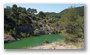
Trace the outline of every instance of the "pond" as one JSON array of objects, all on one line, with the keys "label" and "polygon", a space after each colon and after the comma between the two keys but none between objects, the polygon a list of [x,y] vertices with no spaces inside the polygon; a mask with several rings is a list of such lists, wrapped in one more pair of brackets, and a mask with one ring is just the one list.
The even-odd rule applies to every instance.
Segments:
[{"label": "pond", "polygon": [[58,39],[63,40],[64,40],[64,37],[60,36],[60,34],[48,34],[50,35],[45,35],[35,36],[27,38],[23,38],[22,40],[17,41],[5,44],[4,45],[4,49],[21,49],[22,48],[31,46],[32,47],[37,46],[44,43],[46,39],[51,43],[52,42],[54,42],[58,40]]}]

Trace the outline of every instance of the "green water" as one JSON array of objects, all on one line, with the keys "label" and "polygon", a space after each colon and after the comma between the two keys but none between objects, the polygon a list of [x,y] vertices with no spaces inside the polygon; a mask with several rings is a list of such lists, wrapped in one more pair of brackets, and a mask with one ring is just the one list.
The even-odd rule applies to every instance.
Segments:
[{"label": "green water", "polygon": [[31,46],[31,47],[39,45],[44,43],[44,42],[47,38],[50,43],[58,40],[58,39],[63,40],[64,40],[64,37],[63,37],[58,34],[51,34],[49,35],[42,35],[34,37],[29,38],[25,38],[21,40],[15,42],[4,44],[4,49],[20,49],[24,47],[28,47]]}]

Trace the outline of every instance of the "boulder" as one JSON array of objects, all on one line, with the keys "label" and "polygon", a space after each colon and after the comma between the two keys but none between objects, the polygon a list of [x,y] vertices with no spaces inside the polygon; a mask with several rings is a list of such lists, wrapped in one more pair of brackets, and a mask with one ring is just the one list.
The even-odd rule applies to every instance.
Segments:
[{"label": "boulder", "polygon": [[7,34],[5,34],[4,37],[4,43],[8,43],[11,42],[16,41],[11,35]]}]

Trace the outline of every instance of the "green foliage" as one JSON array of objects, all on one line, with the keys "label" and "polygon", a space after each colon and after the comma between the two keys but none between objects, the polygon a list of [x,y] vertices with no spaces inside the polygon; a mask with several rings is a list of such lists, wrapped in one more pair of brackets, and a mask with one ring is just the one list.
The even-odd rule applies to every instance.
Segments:
[{"label": "green foliage", "polygon": [[58,39],[57,41],[62,44],[63,42],[64,44],[65,40],[62,40]]},{"label": "green foliage", "polygon": [[26,33],[20,33],[20,34],[22,37],[23,38],[31,37],[31,35]]},{"label": "green foliage", "polygon": [[15,35],[16,35],[16,29],[14,28],[12,33]]},{"label": "green foliage", "polygon": [[31,13],[32,14],[37,13],[37,10],[35,9],[28,8],[27,11],[27,13]]},{"label": "green foliage", "polygon": [[60,26],[63,27],[63,33],[60,34],[66,38],[66,41],[73,41],[77,39],[77,38],[81,38],[78,36],[82,35],[83,37],[84,29],[84,17],[80,16],[75,8],[72,7],[70,8],[63,13],[60,20]]},{"label": "green foliage", "polygon": [[17,11],[17,5],[15,3],[12,7],[12,9],[14,12],[15,14]]},{"label": "green foliage", "polygon": [[29,13],[31,13],[31,8],[28,8],[27,11]]},{"label": "green foliage", "polygon": [[[80,16],[84,16],[84,6],[80,6],[82,7],[75,7],[75,8]],[[69,7],[68,9],[65,9],[59,13],[60,15],[61,17],[62,15],[65,11],[69,10]]]},{"label": "green foliage", "polygon": [[34,30],[34,35],[39,35],[39,30],[37,29]]},{"label": "green foliage", "polygon": [[75,35],[67,33],[61,33],[60,35],[65,37],[65,41],[68,42],[73,41],[77,41],[75,39]]},{"label": "green foliage", "polygon": [[48,39],[45,39],[44,43],[50,43]]},{"label": "green foliage", "polygon": [[9,33],[13,33],[13,31],[14,30],[10,29]]},{"label": "green foliage", "polygon": [[42,18],[46,17],[46,16],[43,11],[40,11],[38,15],[41,19]]},{"label": "green foliage", "polygon": [[15,29],[10,29],[9,33],[13,35],[16,35],[16,29],[14,28]]},{"label": "green foliage", "polygon": [[[40,11],[38,14],[37,11],[36,9],[29,8],[27,9],[23,7],[18,7],[15,3],[12,7],[6,6],[8,7],[4,8],[4,30],[5,32],[9,32],[9,33],[14,35],[16,37],[28,37],[32,35],[40,35],[39,31],[42,31],[42,33],[49,32],[53,34],[56,34],[61,32],[62,31],[64,32],[62,33],[68,34],[65,36],[69,36],[69,35],[71,36],[66,38],[69,39],[74,39],[79,36],[83,36],[84,32],[84,9],[83,9],[84,7],[73,8],[73,7],[63,10],[64,11],[59,13],[51,12],[46,12]],[[28,31],[29,28],[28,27],[26,32],[26,28],[23,28],[22,29],[22,30],[18,30],[20,29],[18,26],[27,26],[25,27],[29,26],[33,26],[31,27],[35,29],[33,31],[29,30],[31,31]],[[31,32],[34,34],[29,33]],[[21,31],[23,30],[24,30],[25,31]],[[75,35],[74,37],[72,36]],[[37,14],[35,14],[36,12]]]}]

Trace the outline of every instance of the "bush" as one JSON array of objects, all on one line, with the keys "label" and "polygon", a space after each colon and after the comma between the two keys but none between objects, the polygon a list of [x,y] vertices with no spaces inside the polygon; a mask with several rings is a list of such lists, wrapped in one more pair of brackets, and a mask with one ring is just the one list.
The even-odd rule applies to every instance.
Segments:
[{"label": "bush", "polygon": [[58,39],[57,41],[60,43],[64,43],[65,40],[62,40]]},{"label": "bush", "polygon": [[10,34],[16,36],[17,35],[16,30],[15,28],[11,29],[9,31]]},{"label": "bush", "polygon": [[82,32],[78,32],[77,34],[77,38],[84,38],[84,33]]},{"label": "bush", "polygon": [[35,28],[34,35],[39,35],[39,31],[40,30],[36,29]]},{"label": "bush", "polygon": [[45,39],[44,43],[50,43],[48,39]]},{"label": "bush", "polygon": [[13,31],[11,28],[9,31],[10,35]]},{"label": "bush", "polygon": [[61,33],[61,36],[65,37],[65,40],[66,42],[75,41],[76,36],[72,34],[66,33]]},{"label": "bush", "polygon": [[28,37],[31,37],[31,35],[29,34],[25,35]]},{"label": "bush", "polygon": [[23,38],[27,37],[27,34],[25,33],[21,33],[21,35]]}]

